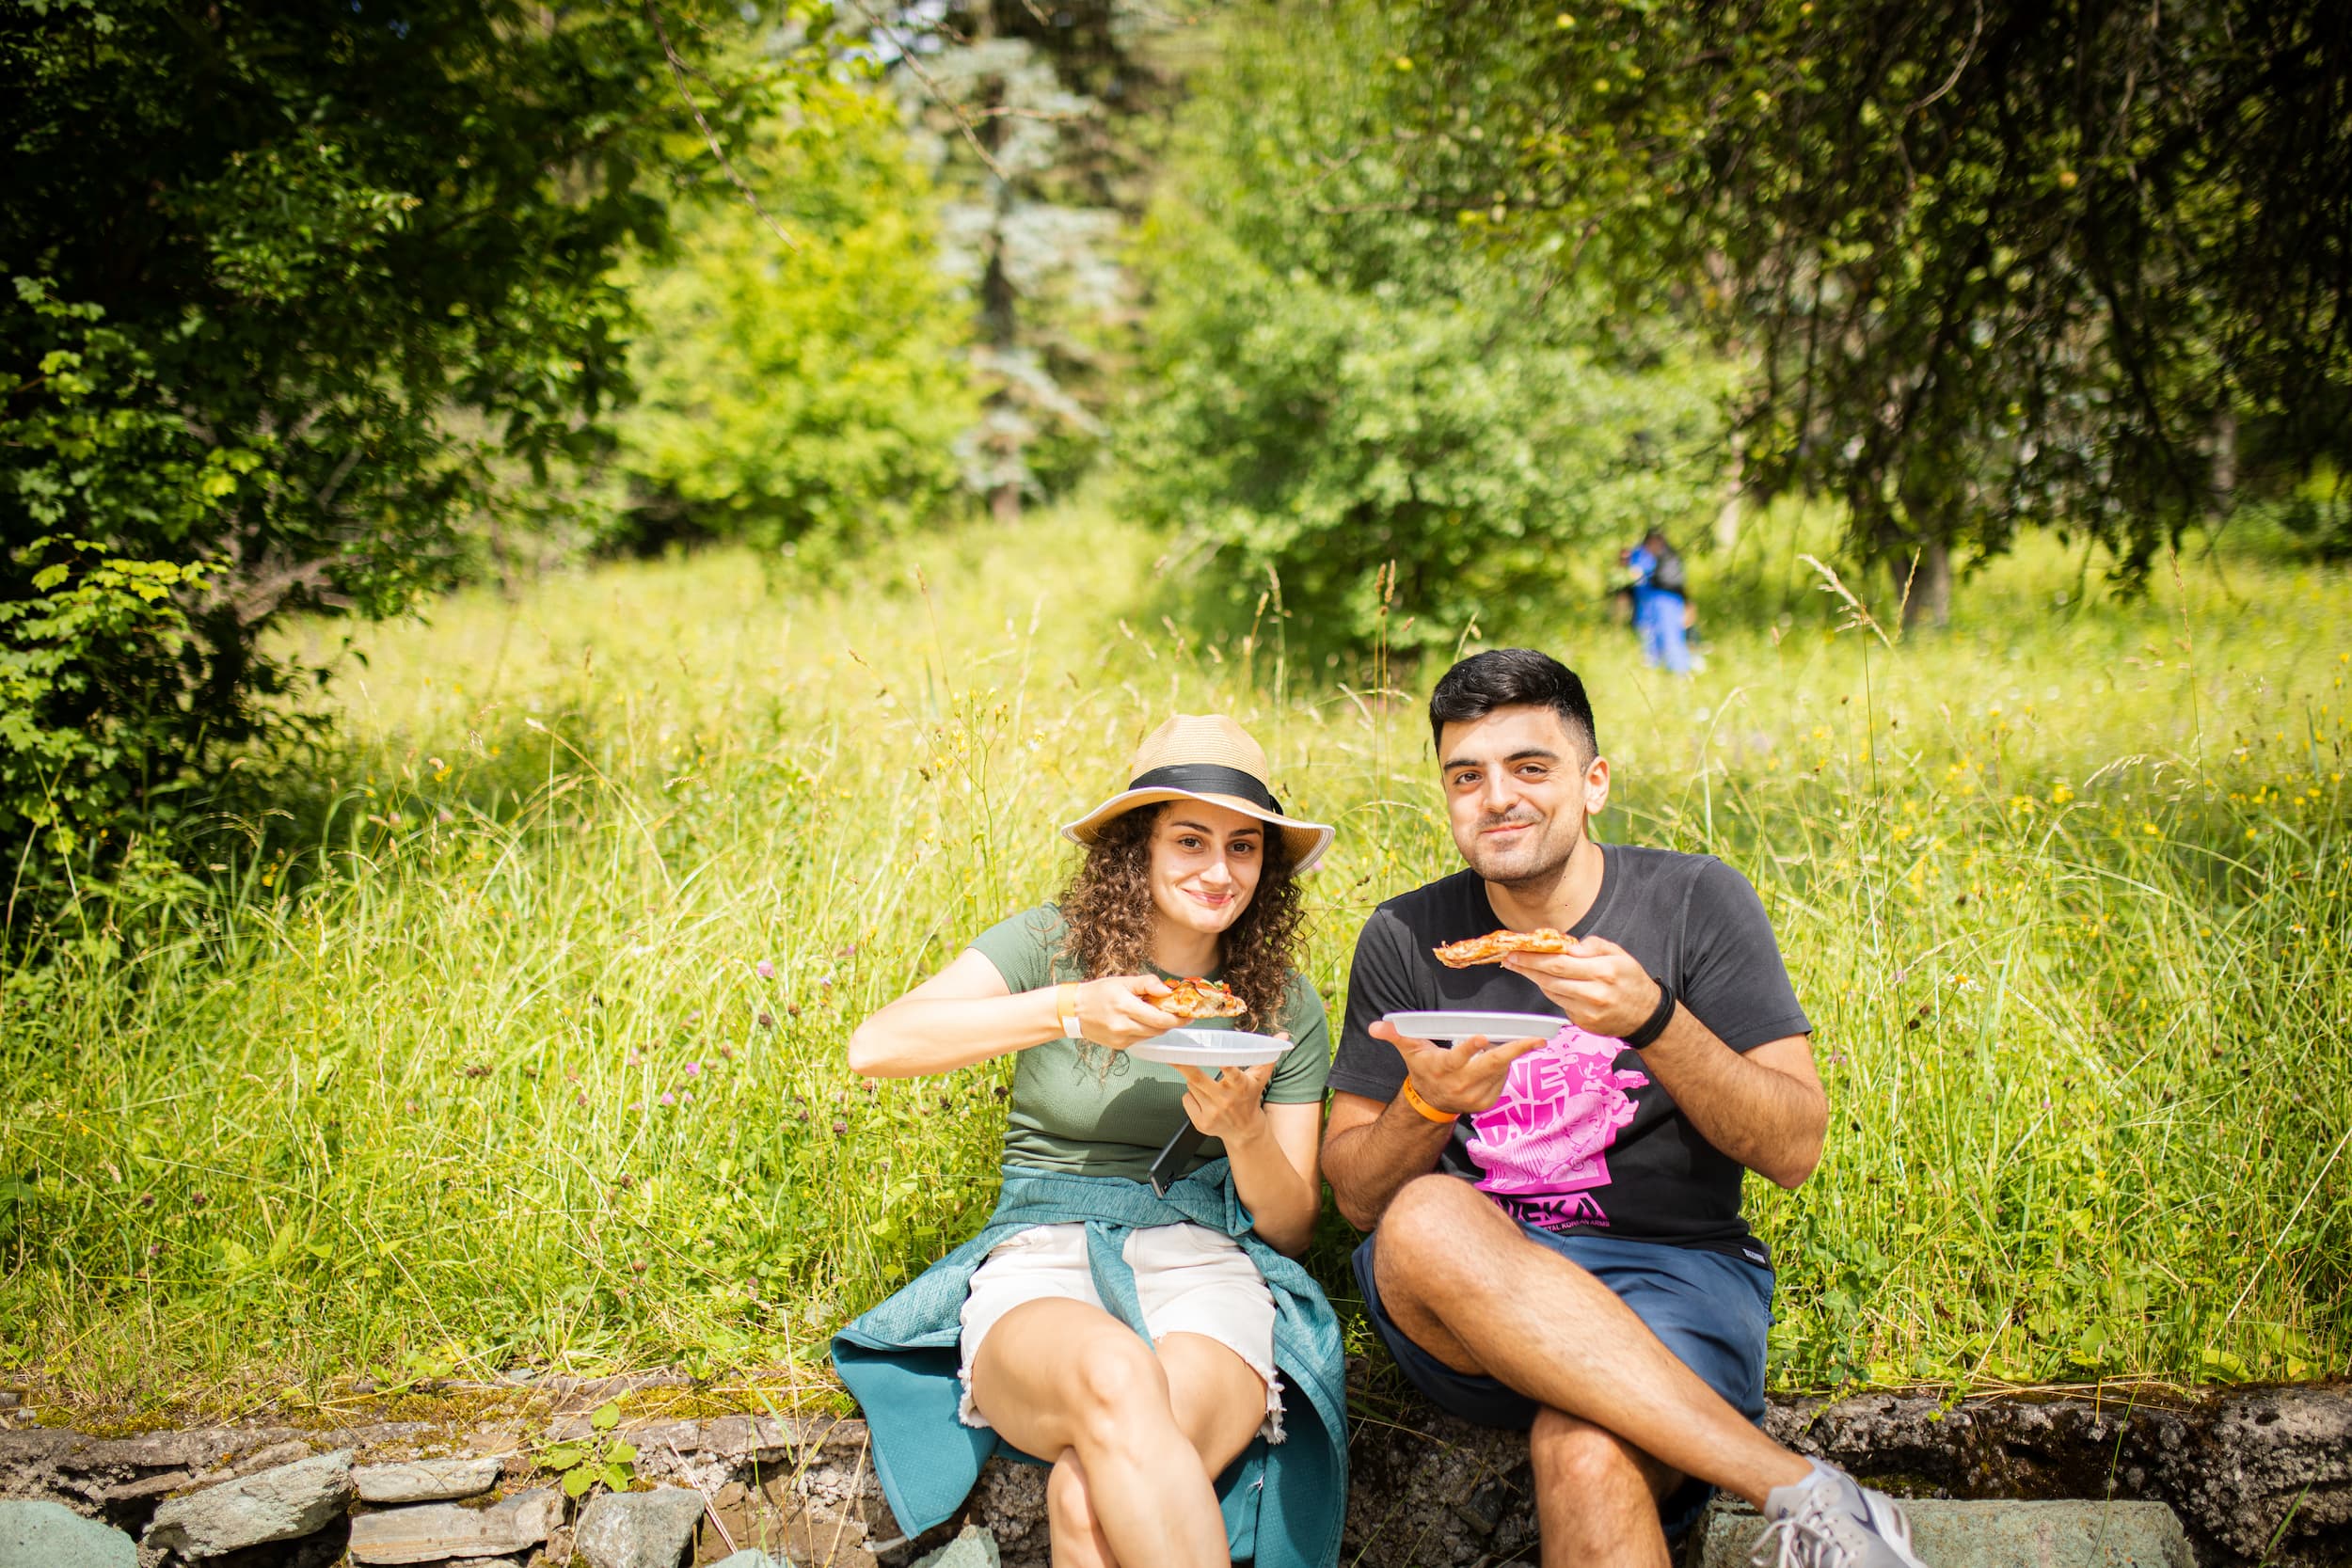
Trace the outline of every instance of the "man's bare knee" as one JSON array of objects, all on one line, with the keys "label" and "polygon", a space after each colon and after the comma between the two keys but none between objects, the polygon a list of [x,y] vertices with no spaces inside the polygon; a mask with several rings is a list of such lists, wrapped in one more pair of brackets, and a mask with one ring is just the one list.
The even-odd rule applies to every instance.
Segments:
[{"label": "man's bare knee", "polygon": [[1431,1174],[1407,1182],[1393,1197],[1379,1222],[1375,1257],[1385,1296],[1391,1277],[1400,1291],[1416,1291],[1423,1285],[1444,1286],[1465,1259],[1464,1243],[1471,1227],[1493,1212],[1490,1203],[1457,1177]]},{"label": "man's bare knee", "polygon": [[1579,1496],[1591,1496],[1603,1487],[1629,1479],[1635,1480],[1654,1496],[1661,1496],[1674,1479],[1674,1473],[1603,1427],[1558,1409],[1541,1408],[1530,1432],[1530,1456],[1539,1490],[1560,1487]]},{"label": "man's bare knee", "polygon": [[1546,1406],[1538,1414],[1530,1432],[1530,1457],[1539,1481],[1584,1484],[1611,1473],[1622,1471],[1630,1464],[1617,1439],[1606,1430],[1578,1417]]}]

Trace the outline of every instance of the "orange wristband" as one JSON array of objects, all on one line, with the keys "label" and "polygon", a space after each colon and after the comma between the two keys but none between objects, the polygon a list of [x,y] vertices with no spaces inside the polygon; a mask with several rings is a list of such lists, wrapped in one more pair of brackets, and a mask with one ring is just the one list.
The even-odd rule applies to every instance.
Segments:
[{"label": "orange wristband", "polygon": [[1458,1119],[1458,1114],[1435,1107],[1417,1092],[1408,1078],[1403,1085],[1402,1095],[1407,1104],[1421,1116],[1433,1123],[1453,1123]]}]

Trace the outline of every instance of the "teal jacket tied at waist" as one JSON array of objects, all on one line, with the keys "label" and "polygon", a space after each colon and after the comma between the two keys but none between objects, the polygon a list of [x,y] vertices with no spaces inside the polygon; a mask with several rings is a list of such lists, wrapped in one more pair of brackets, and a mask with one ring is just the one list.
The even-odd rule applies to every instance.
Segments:
[{"label": "teal jacket tied at waist", "polygon": [[1232,1554],[1263,1568],[1333,1568],[1347,1498],[1343,1356],[1334,1314],[1321,1289],[1300,1265],[1258,1239],[1222,1158],[1171,1186],[1164,1199],[1146,1183],[1121,1178],[1085,1178],[1007,1167],[999,1204],[978,1234],[834,1336],[834,1364],[866,1414],[876,1472],[899,1528],[911,1537],[947,1520],[966,1499],[987,1457],[998,1450],[1027,1460],[992,1430],[967,1427],[958,1420],[960,1314],[973,1275],[992,1247],[1021,1230],[1041,1225],[1084,1223],[1096,1291],[1109,1308],[1140,1334],[1145,1333],[1132,1273],[1120,1253],[1126,1230],[1190,1221],[1236,1239],[1264,1277],[1277,1307],[1275,1359],[1285,1391],[1282,1444],[1257,1439],[1217,1482]]}]

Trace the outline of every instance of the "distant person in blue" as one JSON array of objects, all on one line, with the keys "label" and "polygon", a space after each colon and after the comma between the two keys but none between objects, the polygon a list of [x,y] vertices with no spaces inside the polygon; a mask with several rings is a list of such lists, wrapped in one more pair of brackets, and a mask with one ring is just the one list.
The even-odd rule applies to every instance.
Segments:
[{"label": "distant person in blue", "polygon": [[1677,674],[1690,674],[1693,664],[1686,635],[1689,618],[1686,578],[1682,559],[1659,530],[1652,529],[1640,545],[1622,553],[1621,559],[1633,574],[1631,588],[1633,621],[1646,664]]}]

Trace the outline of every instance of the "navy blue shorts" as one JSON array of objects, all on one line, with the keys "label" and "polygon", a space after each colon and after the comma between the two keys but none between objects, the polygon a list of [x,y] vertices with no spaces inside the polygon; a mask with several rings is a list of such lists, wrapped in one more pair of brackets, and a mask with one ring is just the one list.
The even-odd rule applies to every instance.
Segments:
[{"label": "navy blue shorts", "polygon": [[[1770,1269],[1740,1258],[1710,1251],[1582,1232],[1557,1234],[1521,1223],[1522,1233],[1590,1272],[1622,1299],[1683,1363],[1751,1421],[1760,1421],[1764,1411],[1764,1370],[1774,1276]],[[1352,1261],[1369,1315],[1394,1359],[1413,1386],[1441,1410],[1476,1425],[1508,1429],[1528,1429],[1539,1409],[1537,1402],[1491,1377],[1460,1373],[1421,1348],[1391,1322],[1381,1306],[1374,1264],[1376,1231],[1357,1247]],[[1661,1519],[1670,1538],[1678,1538],[1695,1523],[1714,1490],[1705,1482],[1688,1480],[1661,1503]]]}]

